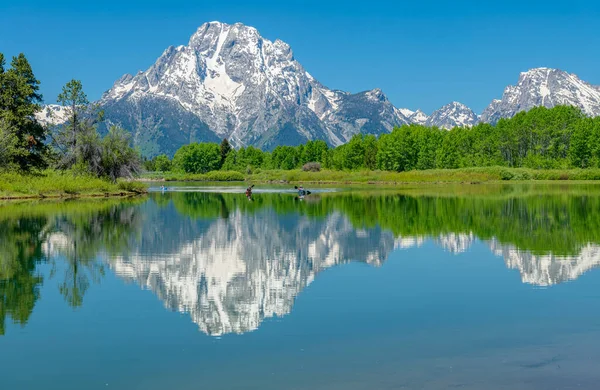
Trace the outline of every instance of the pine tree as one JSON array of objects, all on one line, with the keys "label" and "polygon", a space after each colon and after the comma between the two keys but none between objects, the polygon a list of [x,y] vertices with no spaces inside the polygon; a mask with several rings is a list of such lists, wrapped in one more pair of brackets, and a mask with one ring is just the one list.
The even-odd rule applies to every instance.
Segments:
[{"label": "pine tree", "polygon": [[82,118],[89,102],[85,93],[84,93],[81,81],[77,80],[71,80],[63,87],[62,92],[58,95],[57,100],[61,105],[65,106],[68,111],[68,122],[66,125],[69,129],[71,134],[70,143],[75,150],[77,143],[77,137],[79,132],[81,132],[82,122]]},{"label": "pine tree", "polygon": [[227,139],[228,138],[224,138],[221,143],[220,146],[220,154],[221,158],[220,163],[220,167],[222,167],[228,155],[232,149],[231,145],[230,144]]},{"label": "pine tree", "polygon": [[17,140],[17,152],[13,158],[15,163],[23,170],[28,170],[35,167],[40,168],[45,166],[44,154],[46,150],[45,143],[45,130],[36,120],[34,116],[41,108],[42,97],[39,93],[39,82],[35,77],[31,67],[25,56],[22,53],[12,59],[10,69],[4,70],[4,56],[0,54],[0,119],[4,120],[7,126],[14,130],[14,134]]},{"label": "pine tree", "polygon": [[58,168],[69,168],[78,163],[82,163],[85,161],[80,161],[82,156],[89,153],[88,149],[96,144],[98,139],[95,126],[97,122],[101,121],[103,114],[95,104],[90,104],[83,89],[81,81],[77,80],[71,80],[63,87],[62,92],[58,95],[57,100],[64,107],[67,119],[65,123],[59,125],[53,132],[53,145],[60,157],[58,164]]}]

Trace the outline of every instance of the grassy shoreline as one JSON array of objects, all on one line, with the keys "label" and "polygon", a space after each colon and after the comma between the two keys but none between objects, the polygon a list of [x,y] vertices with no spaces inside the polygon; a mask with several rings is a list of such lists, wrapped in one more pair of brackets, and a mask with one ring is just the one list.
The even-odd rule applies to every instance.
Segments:
[{"label": "grassy shoreline", "polygon": [[147,193],[147,182],[179,181],[184,182],[242,182],[284,184],[294,183],[319,184],[392,185],[421,184],[472,184],[508,182],[563,181],[589,181],[600,180],[600,169],[570,169],[538,170],[523,168],[483,167],[481,168],[469,168],[397,172],[375,171],[337,171],[325,170],[318,172],[305,172],[301,170],[257,170],[253,173],[245,174],[235,171],[215,171],[204,174],[166,173],[148,173],[133,181],[121,181],[114,183],[94,177],[50,170],[37,174],[0,173],[0,200],[56,198],[58,199],[132,196]]},{"label": "grassy shoreline", "polygon": [[0,200],[35,199],[54,198],[59,199],[105,197],[122,197],[139,195],[148,192],[145,184],[134,181],[120,181],[116,183],[90,176],[78,175],[67,172],[46,171],[36,174],[0,173]]},{"label": "grassy shoreline", "polygon": [[258,170],[254,173],[248,174],[232,171],[215,171],[204,174],[191,174],[167,172],[163,173],[154,172],[143,175],[138,181],[179,181],[183,182],[204,181],[210,182],[223,181],[244,181],[256,183],[296,183],[319,184],[349,184],[396,185],[418,183],[440,184],[449,183],[476,184],[491,182],[520,181],[580,181],[600,180],[600,169],[563,169],[539,170],[523,168],[489,167],[474,168],[420,170],[401,172],[373,171],[339,171],[325,170],[318,172],[305,172],[301,170]]}]

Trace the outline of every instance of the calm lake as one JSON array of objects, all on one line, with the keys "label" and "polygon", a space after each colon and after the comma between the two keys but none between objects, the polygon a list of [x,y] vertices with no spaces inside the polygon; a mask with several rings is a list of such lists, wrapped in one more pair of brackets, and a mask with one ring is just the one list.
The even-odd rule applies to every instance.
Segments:
[{"label": "calm lake", "polygon": [[600,385],[600,270],[595,269],[600,263],[600,184],[540,184],[407,187],[385,190],[369,188],[319,188],[301,201],[289,187],[256,188],[253,201],[246,199],[240,186],[180,186],[139,198],[65,201],[9,202],[0,204],[0,389],[420,389],[598,389]]}]

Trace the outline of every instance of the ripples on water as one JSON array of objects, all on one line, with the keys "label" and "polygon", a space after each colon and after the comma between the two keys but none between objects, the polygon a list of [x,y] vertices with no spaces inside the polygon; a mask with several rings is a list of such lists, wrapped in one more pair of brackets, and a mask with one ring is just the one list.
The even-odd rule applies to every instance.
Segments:
[{"label": "ripples on water", "polygon": [[[143,325],[146,332],[176,338],[186,352],[170,356],[170,372],[152,374],[145,388],[164,388],[174,384],[190,389],[198,378],[190,372],[176,374],[177,368],[202,361],[212,374],[202,374],[212,388],[232,388],[242,385],[230,376],[219,381],[217,372],[227,375],[227,364],[243,358],[223,358],[224,351],[250,359],[243,362],[248,388],[451,388],[547,388],[591,387],[600,377],[589,365],[600,361],[591,349],[598,341],[600,296],[594,284],[597,274],[579,282],[579,278],[600,264],[600,192],[587,186],[506,188],[466,196],[433,188],[400,192],[340,191],[320,188],[303,202],[294,197],[293,191],[270,188],[255,191],[255,202],[248,202],[238,187],[189,186],[153,192],[146,198],[128,200],[22,203],[0,205],[0,346],[5,352],[0,360],[7,368],[19,363],[16,354],[30,354],[33,374],[41,363],[35,341],[54,337],[42,329],[57,319],[53,312],[63,313],[57,321],[67,330],[83,319],[88,324],[72,330],[85,333],[78,342],[87,345],[97,339],[110,344],[116,333],[94,325],[117,320],[125,328]],[[113,351],[145,362],[138,369],[153,370],[153,360],[171,352],[172,346],[149,339],[136,346],[147,349],[148,362],[135,353],[136,342],[123,339]],[[37,388],[51,377],[52,388],[65,388],[65,377],[41,372],[26,380],[13,373],[6,381],[12,386]],[[142,374],[125,371],[121,366],[105,362],[108,375],[119,389]],[[97,388],[104,379],[83,375],[72,383],[73,388]],[[265,369],[259,363],[277,368],[294,383],[282,382],[282,375],[264,383]],[[86,372],[101,363],[89,350],[82,368]],[[182,331],[191,319],[205,336]],[[231,334],[243,335],[241,339],[219,339],[219,347],[205,342]],[[125,286],[138,286],[153,293],[143,296]],[[166,309],[148,308],[157,298]],[[293,364],[309,367],[315,375],[311,376]],[[164,316],[171,311],[183,313],[183,317]],[[497,258],[504,259],[504,267],[497,267]],[[109,308],[102,305],[118,295]],[[295,315],[296,299],[303,299]],[[78,309],[65,314],[65,307]]]}]

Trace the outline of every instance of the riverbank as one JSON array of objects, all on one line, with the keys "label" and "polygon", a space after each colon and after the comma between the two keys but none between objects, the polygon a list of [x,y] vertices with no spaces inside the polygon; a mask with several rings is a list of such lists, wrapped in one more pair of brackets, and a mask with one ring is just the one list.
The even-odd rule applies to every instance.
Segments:
[{"label": "riverbank", "polygon": [[162,182],[167,181],[190,182],[198,181],[198,182],[237,181],[245,181],[248,175],[245,175],[237,171],[212,171],[204,174],[196,174],[177,172],[149,172],[142,175],[138,181],[145,182]]},{"label": "riverbank", "polygon": [[116,183],[93,177],[81,175],[75,175],[69,172],[45,171],[37,174],[0,173],[0,199],[4,200],[21,199],[66,198],[131,196],[147,193],[147,185],[136,181],[120,181]]},{"label": "riverbank", "polygon": [[141,181],[244,181],[256,183],[295,183],[318,184],[385,184],[389,185],[419,183],[452,183],[477,184],[486,182],[556,180],[600,180],[600,169],[565,169],[539,170],[524,168],[486,167],[474,168],[419,170],[404,172],[370,171],[343,171],[323,170],[319,172],[307,172],[300,170],[257,170],[253,173],[245,174],[234,171],[215,171],[199,175],[180,173],[149,173],[142,176]]}]

